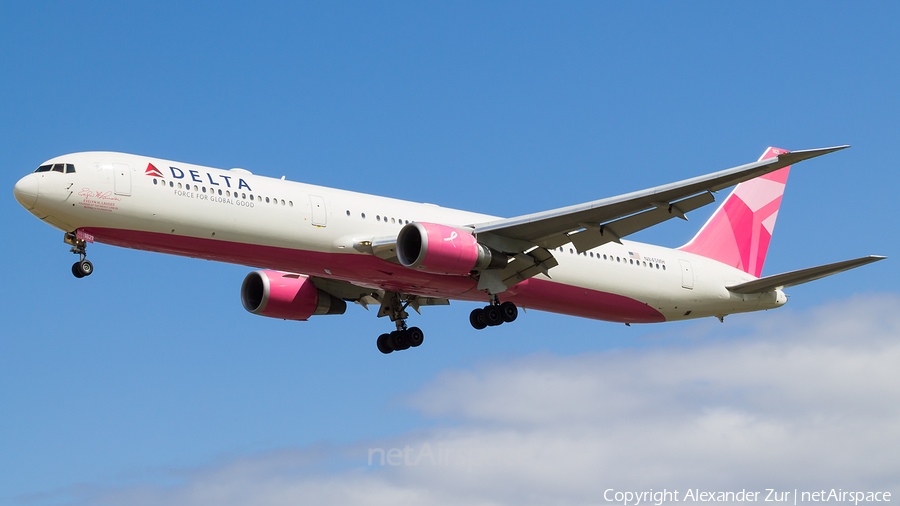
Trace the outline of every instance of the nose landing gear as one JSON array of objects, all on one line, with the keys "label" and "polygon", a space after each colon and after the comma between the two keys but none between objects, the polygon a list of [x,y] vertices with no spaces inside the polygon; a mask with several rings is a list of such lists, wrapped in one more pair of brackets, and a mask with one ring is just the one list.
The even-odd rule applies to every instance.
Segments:
[{"label": "nose landing gear", "polygon": [[86,259],[82,259],[72,265],[72,271],[73,275],[77,278],[81,278],[90,275],[93,271],[93,267],[91,262]]},{"label": "nose landing gear", "polygon": [[489,326],[497,326],[503,323],[514,321],[518,315],[518,310],[515,304],[509,301],[500,304],[496,294],[491,299],[491,304],[482,308],[477,308],[471,312],[469,317],[470,323],[475,329],[481,330]]},{"label": "nose landing gear", "polygon": [[70,252],[79,255],[79,260],[72,265],[72,273],[77,278],[82,278],[93,273],[93,266],[91,262],[86,259],[86,247],[87,241],[79,238],[75,233],[65,233],[64,242],[72,246]]}]

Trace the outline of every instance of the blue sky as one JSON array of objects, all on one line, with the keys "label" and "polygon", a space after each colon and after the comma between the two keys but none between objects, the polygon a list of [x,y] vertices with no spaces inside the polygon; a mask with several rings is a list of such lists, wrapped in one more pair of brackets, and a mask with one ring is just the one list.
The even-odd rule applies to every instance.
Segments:
[{"label": "blue sky", "polygon": [[[76,281],[62,234],[31,217],[12,197],[13,183],[48,158],[74,151],[117,150],[221,168],[241,167],[265,175],[506,216],[529,213],[632,191],[754,161],[768,145],[794,150],[850,143],[854,148],[798,165],[792,171],[764,271],[765,275],[870,254],[897,255],[898,239],[891,215],[900,178],[894,161],[900,113],[896,3],[773,3],[740,5],[712,3],[254,3],[6,2],[0,8],[0,98],[7,272],[0,306],[6,326],[0,345],[0,504],[187,504],[217,483],[231,484],[220,504],[316,497],[321,503],[440,502],[561,500],[595,504],[603,499],[591,484],[640,487],[763,486],[768,478],[786,487],[879,487],[900,493],[897,480],[878,473],[880,453],[900,449],[899,413],[876,406],[900,404],[896,383],[898,268],[894,259],[789,290],[790,304],[776,312],[737,316],[725,320],[632,327],[533,312],[486,334],[468,327],[469,303],[426,309],[410,321],[426,330],[426,344],[415,351],[383,357],[373,339],[390,325],[361,308],[303,323],[270,320],[244,313],[237,294],[247,268],[94,245],[89,250],[96,274]],[[456,440],[484,446],[486,437],[539,455],[527,465],[535,477],[569,468],[567,489],[541,488],[526,500],[502,493],[507,485],[530,491],[521,474],[502,468],[486,484],[482,474],[367,467],[366,447]],[[638,240],[675,247],[689,240],[713,207],[634,236]],[[857,445],[841,459],[866,458],[873,468],[817,467],[818,479],[795,469],[829,460],[823,448],[835,440]],[[690,464],[633,450],[642,443],[691,440]],[[666,357],[688,368],[708,358],[733,366],[684,379],[676,368],[659,367]],[[617,384],[602,368],[621,363],[663,372]],[[530,393],[545,386],[528,371],[574,393],[550,405]],[[860,404],[826,413],[796,407],[800,398],[840,407],[848,399]],[[761,368],[810,374],[738,375],[755,358]],[[712,433],[733,436],[727,453],[699,452],[717,441]],[[709,430],[687,435],[655,421],[669,419]],[[763,393],[791,408],[779,416],[757,401]],[[582,371],[595,383],[613,387],[581,389],[571,371]],[[599,448],[623,459],[621,469],[595,459]],[[759,455],[750,448],[771,443],[793,451]],[[534,412],[569,413],[579,429]],[[616,446],[596,433],[598,427],[633,444]],[[579,406],[611,405],[602,417]],[[828,350],[852,355],[854,368]],[[874,435],[875,443],[853,439],[858,432]],[[490,407],[508,401],[502,415]],[[644,433],[624,431],[630,421]]]}]

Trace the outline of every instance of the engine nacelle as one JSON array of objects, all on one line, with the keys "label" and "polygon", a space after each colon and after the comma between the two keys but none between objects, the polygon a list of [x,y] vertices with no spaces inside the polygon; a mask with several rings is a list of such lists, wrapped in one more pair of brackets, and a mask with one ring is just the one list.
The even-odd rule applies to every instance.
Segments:
[{"label": "engine nacelle", "polygon": [[308,277],[299,275],[267,270],[253,271],[245,277],[241,289],[241,301],[246,310],[254,314],[274,318],[305,321],[312,315],[343,314],[346,309],[346,302],[338,298],[317,289]]},{"label": "engine nacelle", "polygon": [[429,223],[414,222],[403,227],[398,236],[396,250],[399,262],[404,266],[435,274],[464,275],[473,270],[505,267],[508,261],[507,256],[478,243],[476,239],[470,232],[452,227]]}]

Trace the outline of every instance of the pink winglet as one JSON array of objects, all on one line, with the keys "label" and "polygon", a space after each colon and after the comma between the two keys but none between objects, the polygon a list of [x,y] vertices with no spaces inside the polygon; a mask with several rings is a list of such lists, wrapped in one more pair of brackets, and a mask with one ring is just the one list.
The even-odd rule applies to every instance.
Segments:
[{"label": "pink winglet", "polygon": [[[757,277],[761,275],[762,270],[789,172],[790,166],[739,184],[691,241],[678,249],[716,260],[744,271]],[[760,160],[775,157],[789,151],[770,147],[765,151]]]}]

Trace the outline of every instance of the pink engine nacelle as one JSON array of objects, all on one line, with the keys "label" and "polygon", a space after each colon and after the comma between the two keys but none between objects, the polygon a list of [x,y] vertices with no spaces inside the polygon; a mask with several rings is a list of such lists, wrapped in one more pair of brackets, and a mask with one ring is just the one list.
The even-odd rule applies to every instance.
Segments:
[{"label": "pink engine nacelle", "polygon": [[508,261],[506,256],[478,243],[476,239],[470,232],[452,227],[438,224],[415,222],[403,227],[398,236],[396,250],[399,262],[404,266],[435,274],[456,275],[465,275],[474,270],[504,267]]},{"label": "pink engine nacelle", "polygon": [[249,313],[274,318],[305,321],[312,315],[343,314],[346,309],[346,302],[341,299],[317,289],[308,277],[295,274],[266,270],[253,271],[245,277],[241,289],[241,300],[244,307]]}]

